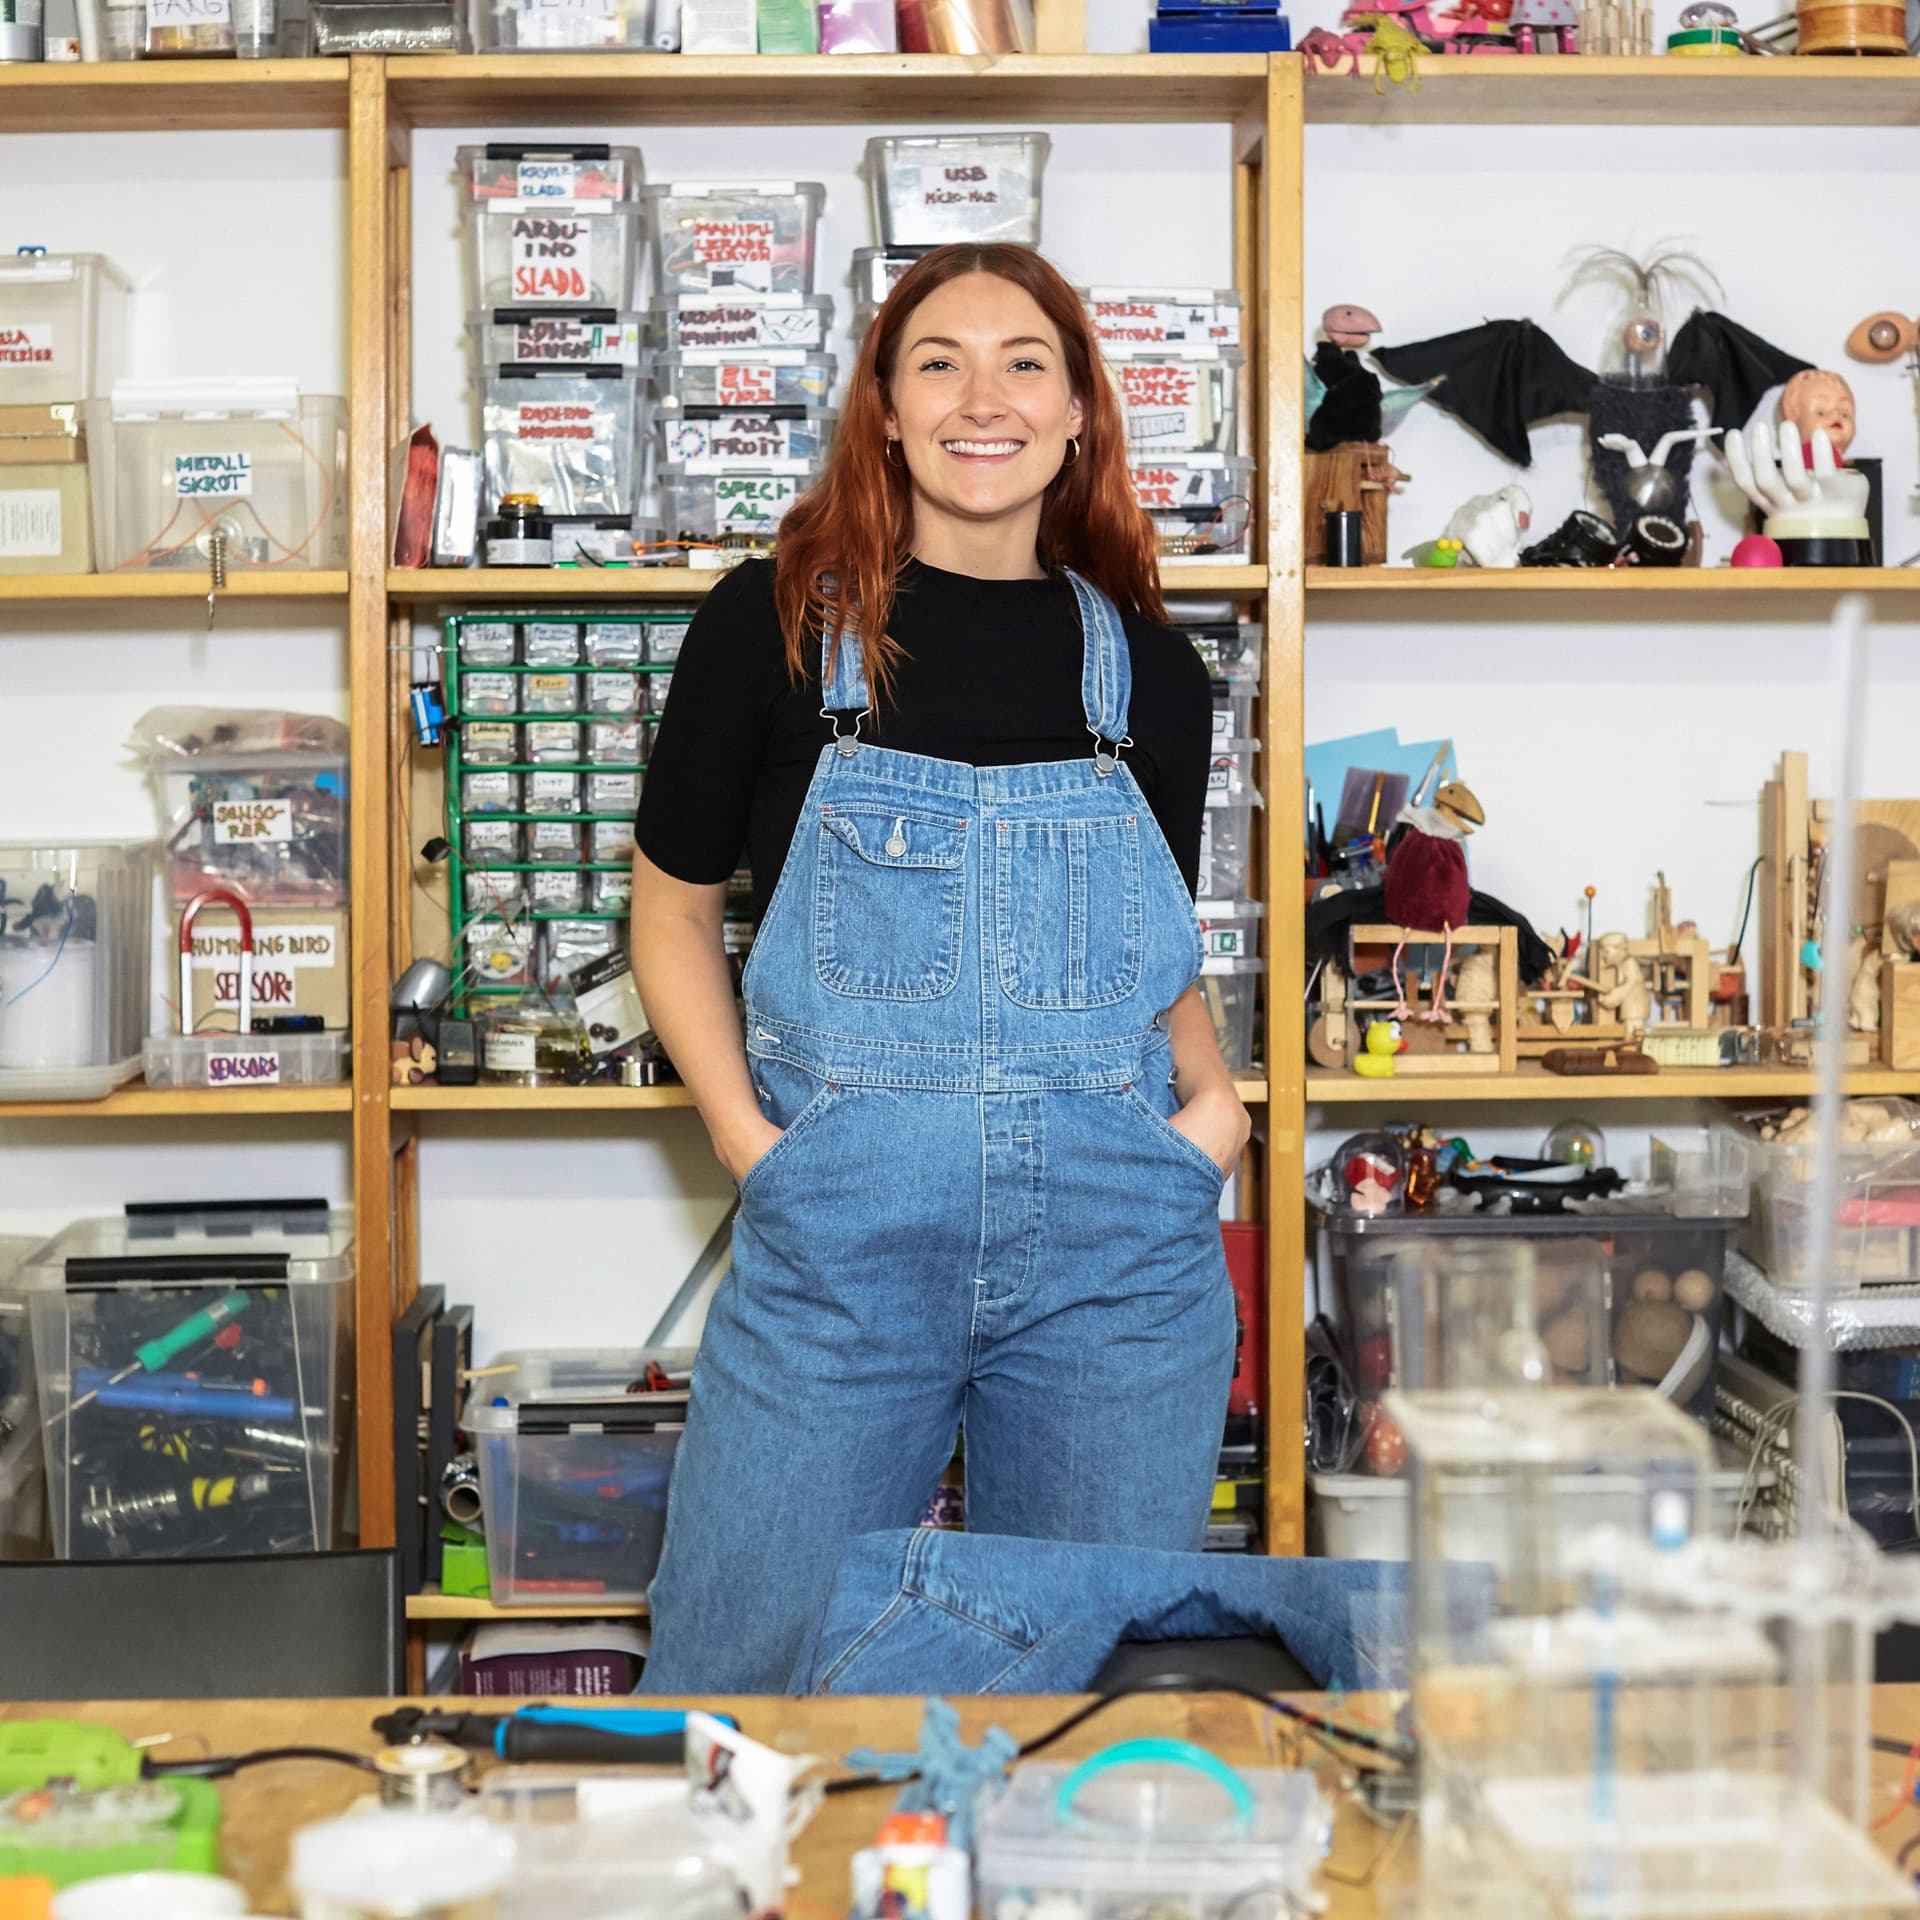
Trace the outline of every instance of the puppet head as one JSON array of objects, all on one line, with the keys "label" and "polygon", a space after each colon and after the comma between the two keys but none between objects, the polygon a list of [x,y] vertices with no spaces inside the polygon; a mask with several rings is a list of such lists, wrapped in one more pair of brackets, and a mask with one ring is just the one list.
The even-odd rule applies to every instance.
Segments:
[{"label": "puppet head", "polygon": [[1441,785],[1434,797],[1434,808],[1460,829],[1463,835],[1472,833],[1474,827],[1485,823],[1484,810],[1474,794],[1463,782],[1454,781]]},{"label": "puppet head", "polygon": [[1804,445],[1810,447],[1815,430],[1826,429],[1836,460],[1843,461],[1855,432],[1855,403],[1849,384],[1841,375],[1821,369],[1795,374],[1784,386],[1779,404],[1781,417],[1795,426]]},{"label": "puppet head", "polygon": [[1351,304],[1339,304],[1328,308],[1322,316],[1322,329],[1333,344],[1344,349],[1357,350],[1365,348],[1370,338],[1381,330],[1381,323],[1366,308]]},{"label": "puppet head", "polygon": [[1622,300],[1608,328],[1596,365],[1602,382],[1633,387],[1666,385],[1666,358],[1682,296],[1690,288],[1720,299],[1720,289],[1709,269],[1690,252],[1668,247],[1643,261],[1615,248],[1589,247],[1567,256],[1573,270],[1561,297],[1592,281],[1611,283],[1620,289]]}]

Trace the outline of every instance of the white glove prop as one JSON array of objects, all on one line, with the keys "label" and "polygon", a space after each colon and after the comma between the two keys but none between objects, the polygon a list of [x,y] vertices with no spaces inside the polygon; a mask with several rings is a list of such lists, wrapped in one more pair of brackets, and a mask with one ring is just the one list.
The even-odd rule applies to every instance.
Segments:
[{"label": "white glove prop", "polygon": [[1868,563],[1870,532],[1865,515],[1870,485],[1866,474],[1837,465],[1828,432],[1816,428],[1811,441],[1812,465],[1807,464],[1798,427],[1784,420],[1776,430],[1763,425],[1725,435],[1724,448],[1735,482],[1763,515],[1762,533],[1780,544],[1787,565],[1855,565]]}]

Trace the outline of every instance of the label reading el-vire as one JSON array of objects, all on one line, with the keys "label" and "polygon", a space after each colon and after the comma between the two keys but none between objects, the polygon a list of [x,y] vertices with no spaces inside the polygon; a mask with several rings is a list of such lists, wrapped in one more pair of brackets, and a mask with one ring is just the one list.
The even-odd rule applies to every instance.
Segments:
[{"label": "label reading el-vire", "polygon": [[592,295],[593,222],[589,217],[516,214],[512,220],[510,265],[513,295],[516,300],[544,301],[587,301]]},{"label": "label reading el-vire", "polygon": [[54,362],[54,330],[51,324],[12,323],[0,317],[0,366],[47,366]]},{"label": "label reading el-vire", "polygon": [[250,452],[236,451],[173,455],[173,488],[177,498],[224,499],[251,497],[253,490],[253,464]]}]

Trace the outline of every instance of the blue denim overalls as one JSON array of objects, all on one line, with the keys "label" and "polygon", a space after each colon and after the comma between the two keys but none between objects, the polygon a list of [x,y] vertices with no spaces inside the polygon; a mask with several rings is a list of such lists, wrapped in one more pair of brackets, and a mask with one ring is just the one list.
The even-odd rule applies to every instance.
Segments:
[{"label": "blue denim overalls", "polygon": [[668,1693],[783,1691],[851,1537],[916,1523],[963,1430],[968,1527],[978,1532],[1184,1550],[1201,1547],[1222,1437],[1236,1326],[1217,1219],[1223,1172],[1176,1129],[1166,1011],[1198,975],[1200,930],[1175,859],[1119,750],[1127,744],[1130,656],[1118,611],[1073,575],[1084,636],[1083,702],[1093,750],[1080,761],[982,768],[865,745],[858,728],[871,709],[858,644],[823,648],[824,715],[834,721],[744,976],[747,1054],[765,1112],[785,1129],[742,1182],[731,1267],[708,1316],[674,1475],[644,1691]]}]

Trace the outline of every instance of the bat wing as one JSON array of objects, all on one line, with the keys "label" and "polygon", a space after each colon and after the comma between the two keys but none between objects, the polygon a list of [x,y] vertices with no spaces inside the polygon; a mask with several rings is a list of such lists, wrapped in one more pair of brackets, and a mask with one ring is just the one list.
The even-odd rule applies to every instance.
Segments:
[{"label": "bat wing", "polygon": [[1710,391],[1710,424],[1730,431],[1743,428],[1766,393],[1798,373],[1809,370],[1809,363],[1790,355],[1724,315],[1697,309],[1674,335],[1668,358],[1668,379],[1678,385],[1698,385]]},{"label": "bat wing", "polygon": [[1411,383],[1441,380],[1431,395],[1434,404],[1453,413],[1517,465],[1530,466],[1529,426],[1556,414],[1585,412],[1596,375],[1571,361],[1549,335],[1528,320],[1499,320],[1427,341],[1375,350],[1374,359],[1398,380]]},{"label": "bat wing", "polygon": [[1310,420],[1326,397],[1327,387],[1309,360],[1304,363],[1304,417]]},{"label": "bat wing", "polygon": [[1382,394],[1383,432],[1390,436],[1416,404],[1429,397],[1438,383],[1427,383],[1420,386],[1396,389]]}]

